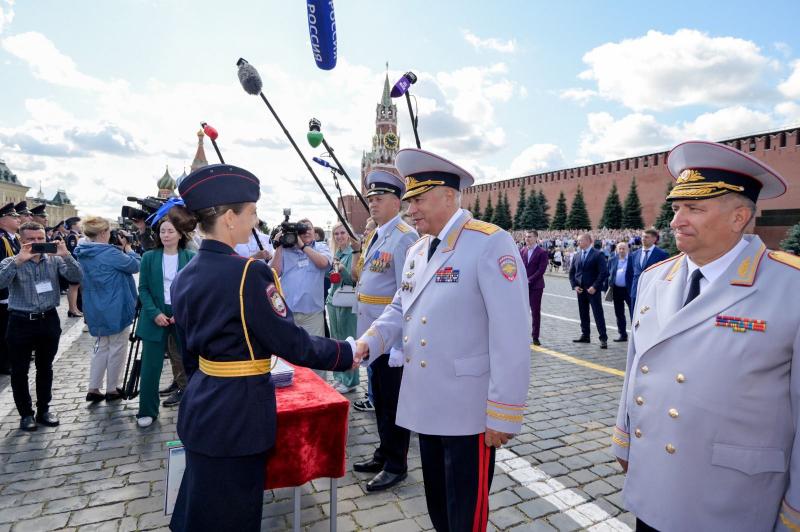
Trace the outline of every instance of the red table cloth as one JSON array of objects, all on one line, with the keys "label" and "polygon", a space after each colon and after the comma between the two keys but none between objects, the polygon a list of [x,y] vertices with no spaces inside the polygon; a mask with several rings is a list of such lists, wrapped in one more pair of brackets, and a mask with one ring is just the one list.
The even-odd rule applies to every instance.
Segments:
[{"label": "red table cloth", "polygon": [[345,453],[347,436],[349,401],[327,384],[310,369],[294,366],[295,370],[293,385],[285,388],[276,388],[277,416],[277,431],[275,445],[269,453],[266,468],[265,489],[301,486],[312,479],[325,477],[339,478],[345,475]]}]

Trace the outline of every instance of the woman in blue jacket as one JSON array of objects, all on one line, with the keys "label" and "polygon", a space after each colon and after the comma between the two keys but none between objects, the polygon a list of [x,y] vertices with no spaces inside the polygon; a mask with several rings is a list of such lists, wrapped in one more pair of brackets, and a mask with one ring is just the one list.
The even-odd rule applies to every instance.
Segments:
[{"label": "woman in blue jacket", "polygon": [[[120,400],[121,395],[118,390],[121,372],[125,359],[129,336],[129,328],[134,318],[137,294],[133,275],[139,271],[140,257],[132,250],[129,242],[120,235],[120,241],[113,245],[109,243],[111,232],[108,220],[98,217],[89,217],[82,222],[87,240],[78,245],[74,252],[85,273],[82,282],[84,316],[91,335],[97,338],[90,366],[89,388],[86,400],[92,402]],[[99,392],[106,375],[106,395]]]}]

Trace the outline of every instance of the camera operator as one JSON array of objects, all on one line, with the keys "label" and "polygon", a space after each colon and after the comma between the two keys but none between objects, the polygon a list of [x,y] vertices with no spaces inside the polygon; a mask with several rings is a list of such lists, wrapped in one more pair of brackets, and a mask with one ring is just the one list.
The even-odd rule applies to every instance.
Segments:
[{"label": "camera operator", "polygon": [[[20,428],[27,431],[37,430],[37,423],[50,427],[59,425],[57,416],[49,411],[53,375],[52,363],[57,350],[61,332],[60,322],[56,307],[60,304],[59,283],[59,273],[72,283],[80,283],[82,276],[81,267],[68,251],[64,241],[57,242],[55,255],[34,252],[33,244],[44,244],[46,240],[44,228],[39,223],[29,222],[20,227],[22,247],[18,255],[4,259],[0,265],[0,288],[9,288],[9,314],[8,329],[14,332],[6,337],[11,361],[11,382],[15,404],[21,417]],[[37,409],[35,417],[28,385],[28,373],[33,351],[35,354]]]},{"label": "camera operator", "polygon": [[131,209],[131,214],[136,214],[141,213],[142,217],[130,217],[131,220],[136,228],[140,245],[141,251],[143,253],[157,247],[156,239],[152,229],[147,226],[145,220],[147,216],[145,212],[135,209]]},{"label": "camera operator", "polygon": [[[121,230],[111,230],[108,220],[98,217],[89,217],[84,220],[84,229],[87,239],[78,245],[75,252],[84,273],[82,284],[83,302],[86,323],[92,336],[97,338],[93,355],[91,359],[87,401],[94,403],[104,400],[110,402],[121,398],[118,388],[122,369],[127,352],[129,329],[135,315],[137,292],[133,274],[139,272],[141,258],[131,248],[128,234]],[[101,395],[100,389],[105,373],[106,393]]]},{"label": "camera operator", "polygon": [[[324,336],[325,330],[323,309],[324,305],[323,289],[325,276],[332,264],[332,255],[326,243],[316,241],[312,223],[306,218],[297,223],[297,242],[289,247],[285,237],[294,235],[284,235],[285,222],[275,237],[282,244],[276,248],[271,264],[280,278],[287,304],[293,314],[295,323],[306,330],[310,335]],[[314,370],[325,379],[326,372]]]},{"label": "camera operator", "polygon": [[[269,236],[265,234],[257,228],[252,231],[247,244],[237,244],[234,249],[237,254],[245,258],[252,258],[256,260],[261,260],[270,261],[274,254],[274,248],[270,240]],[[258,240],[255,239],[257,235]]]}]

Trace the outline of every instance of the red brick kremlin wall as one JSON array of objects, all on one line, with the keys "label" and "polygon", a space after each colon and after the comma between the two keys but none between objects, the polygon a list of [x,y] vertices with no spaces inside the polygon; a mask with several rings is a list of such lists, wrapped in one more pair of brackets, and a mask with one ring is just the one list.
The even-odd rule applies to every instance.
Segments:
[{"label": "red brick kremlin wall", "polygon": [[[527,192],[543,190],[550,207],[548,212],[552,217],[560,191],[564,191],[569,209],[578,185],[582,186],[590,218],[595,229],[600,220],[604,204],[612,183],[616,182],[623,203],[635,176],[642,209],[643,220],[647,226],[652,225],[657,217],[671,177],[666,166],[666,151],[641,156],[538,174],[478,185],[468,188],[462,195],[462,207],[469,209],[474,205],[476,195],[480,196],[480,208],[484,210],[489,196],[495,206],[500,190],[507,195],[513,216],[516,210],[520,187],[524,186]],[[788,181],[788,191],[782,197],[758,202],[758,216],[762,216],[764,212],[781,209],[800,209],[800,127],[728,140],[722,142],[752,155],[768,164]],[[761,226],[757,223],[755,232],[762,236],[773,249],[784,236],[788,225],[774,226]]]}]

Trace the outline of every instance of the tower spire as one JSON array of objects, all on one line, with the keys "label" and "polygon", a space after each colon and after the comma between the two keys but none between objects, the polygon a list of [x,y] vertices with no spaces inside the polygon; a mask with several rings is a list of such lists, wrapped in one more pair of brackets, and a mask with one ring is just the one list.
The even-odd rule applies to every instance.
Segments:
[{"label": "tower spire", "polygon": [[205,134],[201,128],[197,133],[198,143],[196,152],[195,157],[191,165],[191,171],[193,172],[199,168],[209,165],[204,151],[204,138]]},{"label": "tower spire", "polygon": [[389,107],[392,105],[390,93],[390,84],[388,76],[388,61],[386,64],[387,71],[386,71],[384,87],[381,104],[385,107]]}]

